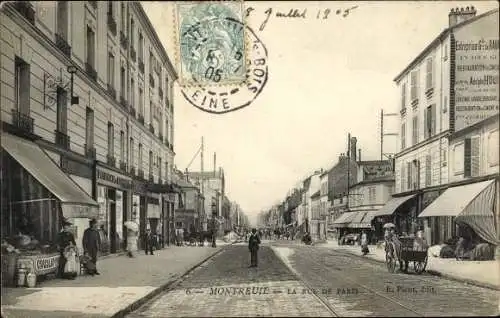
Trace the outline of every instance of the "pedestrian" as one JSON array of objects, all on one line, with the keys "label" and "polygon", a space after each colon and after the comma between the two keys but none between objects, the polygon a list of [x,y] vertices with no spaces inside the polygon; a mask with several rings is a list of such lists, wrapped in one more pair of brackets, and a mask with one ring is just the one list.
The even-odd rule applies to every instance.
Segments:
[{"label": "pedestrian", "polygon": [[97,258],[101,243],[100,234],[98,230],[97,220],[93,219],[89,223],[89,227],[85,230],[83,235],[82,242],[84,253],[90,257],[90,261],[94,264],[90,267],[94,270],[92,270],[88,273],[92,275],[101,275],[97,270]]},{"label": "pedestrian", "polygon": [[368,244],[368,239],[366,231],[363,230],[362,232],[361,239],[361,250],[363,255],[365,255],[369,253]]},{"label": "pedestrian", "polygon": [[[138,231],[139,225],[138,225],[134,228],[127,228],[127,255],[131,258],[135,257],[135,252],[136,252],[138,248],[137,244],[138,236]],[[133,221],[129,221],[137,224],[137,223],[134,219]],[[135,218],[134,216],[133,219]]]},{"label": "pedestrian", "polygon": [[147,256],[149,251],[150,255],[154,255],[153,253],[154,237],[153,233],[152,233],[150,228],[147,228],[146,231],[144,239],[145,251],[145,252]]},{"label": "pedestrian", "polygon": [[251,263],[250,267],[257,267],[258,265],[258,252],[259,246],[261,243],[261,241],[256,229],[254,228],[249,238],[249,247],[251,259]]},{"label": "pedestrian", "polygon": [[63,219],[62,230],[58,233],[57,242],[58,247],[60,255],[59,261],[58,274],[59,278],[75,279],[77,275],[76,266],[76,244],[75,239],[73,233],[69,229],[72,224],[67,219]]}]

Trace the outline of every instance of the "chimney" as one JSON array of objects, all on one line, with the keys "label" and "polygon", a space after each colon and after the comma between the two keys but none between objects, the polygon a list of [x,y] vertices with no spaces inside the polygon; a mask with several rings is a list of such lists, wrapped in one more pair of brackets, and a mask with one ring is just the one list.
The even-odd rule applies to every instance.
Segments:
[{"label": "chimney", "polygon": [[351,147],[350,152],[351,158],[353,161],[357,161],[356,160],[357,139],[356,137],[352,137],[351,139],[350,146]]},{"label": "chimney", "polygon": [[358,161],[361,161],[361,149],[359,149],[358,152]]},{"label": "chimney", "polygon": [[473,6],[464,8],[463,7],[459,8],[451,9],[450,13],[449,14],[449,27],[452,27],[469,19],[475,17],[477,12],[475,8]]}]

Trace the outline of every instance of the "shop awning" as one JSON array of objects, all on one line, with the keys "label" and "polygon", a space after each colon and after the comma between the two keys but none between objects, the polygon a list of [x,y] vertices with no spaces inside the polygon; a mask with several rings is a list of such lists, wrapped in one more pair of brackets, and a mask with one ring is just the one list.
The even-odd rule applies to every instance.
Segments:
[{"label": "shop awning", "polygon": [[352,228],[371,228],[371,221],[373,220],[375,216],[376,210],[371,210],[373,211],[361,211],[357,212],[357,214],[347,226],[347,227]]},{"label": "shop awning", "polygon": [[491,180],[450,188],[448,189],[425,209],[418,217],[452,216],[456,216],[455,222],[467,224],[481,237],[485,240],[493,244],[499,245],[494,225],[495,221],[494,211],[495,181]]},{"label": "shop awning", "polygon": [[98,209],[99,205],[65,173],[59,167],[38,145],[30,141],[3,132],[1,137],[2,147],[25,169],[54,195],[60,200],[64,217],[70,218],[94,218],[98,216]]},{"label": "shop awning", "polygon": [[407,196],[393,198],[389,201],[379,210],[376,212],[375,217],[388,215],[392,215],[395,211],[396,209],[409,200],[415,197],[417,195],[415,194]]},{"label": "shop awning", "polygon": [[340,227],[346,227],[352,220],[357,214],[359,212],[343,212],[345,213],[341,214],[339,218],[338,218],[332,223],[333,227],[339,228]]},{"label": "shop awning", "polygon": [[349,224],[348,223],[347,227],[352,228],[358,228],[362,227],[362,224],[361,224],[364,217],[367,212],[363,211],[357,211],[359,212],[354,212],[356,213]]}]

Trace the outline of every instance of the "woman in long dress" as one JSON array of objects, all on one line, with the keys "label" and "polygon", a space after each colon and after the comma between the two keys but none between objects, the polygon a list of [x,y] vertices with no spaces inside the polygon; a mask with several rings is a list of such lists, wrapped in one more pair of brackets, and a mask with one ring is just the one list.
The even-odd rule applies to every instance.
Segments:
[{"label": "woman in long dress", "polygon": [[363,255],[365,255],[369,252],[368,245],[368,240],[367,233],[364,231],[363,230],[361,237],[361,250]]},{"label": "woman in long dress", "polygon": [[137,248],[138,232],[134,229],[127,228],[127,252],[128,256],[132,258],[135,257],[135,252],[137,251],[138,247]]}]

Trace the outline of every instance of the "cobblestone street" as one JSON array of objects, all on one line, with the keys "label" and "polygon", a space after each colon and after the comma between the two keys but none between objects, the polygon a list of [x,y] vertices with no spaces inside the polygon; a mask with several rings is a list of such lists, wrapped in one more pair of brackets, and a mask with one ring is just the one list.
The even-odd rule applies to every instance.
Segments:
[{"label": "cobblestone street", "polygon": [[197,269],[173,290],[166,291],[130,315],[130,317],[215,316],[407,316],[418,316],[493,315],[498,312],[498,295],[495,291],[467,285],[428,275],[389,273],[383,264],[325,248],[304,246],[293,243],[281,242],[277,243],[264,244],[259,252],[259,265],[258,269],[248,268],[249,256],[247,247],[240,244],[229,247],[222,253]]}]

